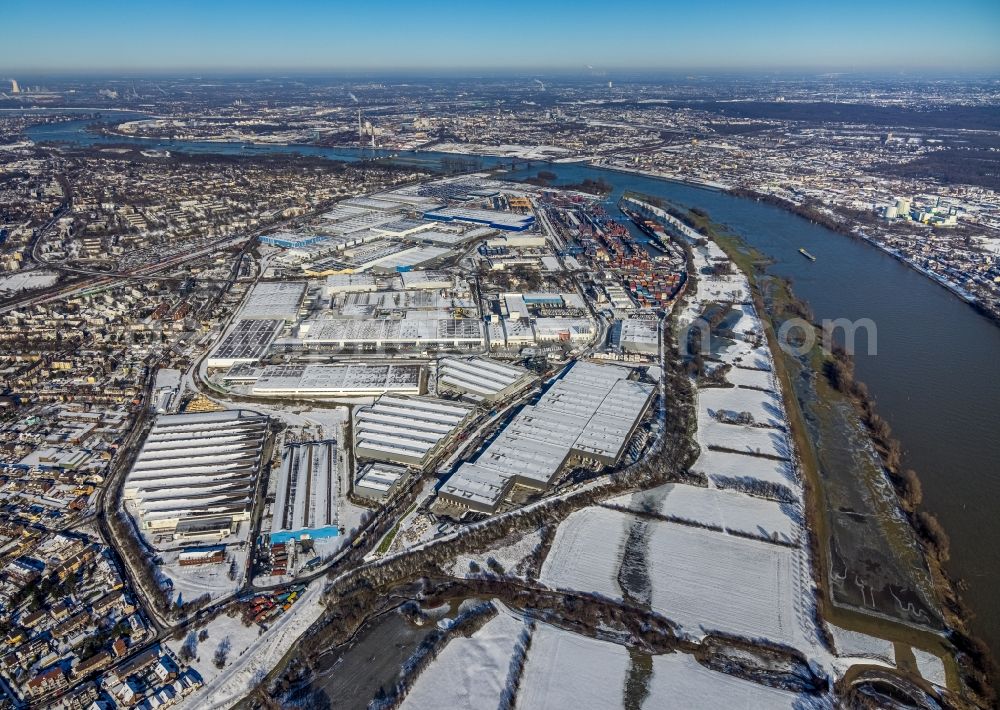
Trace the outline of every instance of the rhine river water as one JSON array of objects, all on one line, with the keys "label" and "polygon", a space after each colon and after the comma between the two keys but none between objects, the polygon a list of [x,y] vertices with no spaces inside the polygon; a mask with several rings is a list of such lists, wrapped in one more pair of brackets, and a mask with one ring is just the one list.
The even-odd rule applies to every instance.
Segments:
[{"label": "rhine river water", "polygon": [[[997,513],[1000,488],[1000,328],[939,285],[868,244],[845,237],[771,205],[681,183],[580,165],[536,163],[533,168],[515,170],[508,177],[527,178],[543,168],[557,175],[556,185],[600,178],[613,185],[612,201],[627,189],[656,196],[684,206],[700,208],[775,261],[769,270],[791,279],[795,293],[810,303],[816,318],[872,319],[877,329],[877,353],[856,353],[856,372],[877,400],[878,411],[890,422],[905,451],[905,465],[918,471],[924,487],[924,507],[939,516],[951,539],[951,571],[969,585],[963,596],[975,614],[973,629],[1000,656],[1000,517]],[[252,146],[229,143],[109,138],[86,132],[86,120],[32,127],[27,133],[34,141],[57,140],[76,144],[131,143],[147,148],[185,152],[239,154],[286,152],[349,161],[376,157],[435,168],[444,160],[464,159],[482,168],[511,164],[510,160],[425,152],[399,152],[303,146]],[[797,250],[803,247],[816,257],[815,263],[804,258]]]}]

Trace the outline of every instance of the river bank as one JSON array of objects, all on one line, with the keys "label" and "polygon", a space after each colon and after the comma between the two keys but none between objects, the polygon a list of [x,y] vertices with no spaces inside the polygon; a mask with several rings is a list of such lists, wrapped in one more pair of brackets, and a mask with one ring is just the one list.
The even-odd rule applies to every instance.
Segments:
[{"label": "river bank", "polygon": [[[926,523],[919,508],[919,483],[907,485],[899,469],[899,448],[886,427],[880,436],[874,423],[880,422],[866,388],[841,369],[839,383],[830,370],[845,357],[816,345],[801,357],[782,348],[774,350],[776,371],[782,384],[805,480],[811,547],[821,583],[823,618],[840,627],[889,639],[899,646],[907,644],[945,655],[950,682],[961,683],[975,707],[988,707],[996,700],[990,677],[992,663],[987,647],[970,636],[968,610],[961,602],[954,581],[946,573],[947,539],[936,523]],[[764,316],[772,341],[788,318],[801,319],[808,311],[785,282],[765,273],[763,255],[715,225],[707,214],[689,214],[682,220],[720,245],[750,278],[755,306]],[[915,624],[897,598],[909,596],[908,609],[923,593],[927,611],[935,606],[950,631],[946,632],[930,619]],[[861,514],[871,526],[861,535],[845,533],[844,521],[851,520],[847,527],[855,527]],[[878,599],[883,592],[880,583],[894,590],[885,607]],[[884,496],[885,484],[891,481],[900,500]],[[871,591],[859,600],[854,593],[859,582]],[[891,558],[872,552],[881,540]],[[849,455],[831,458],[831,451],[841,451]],[[872,495],[857,495],[868,488]],[[853,577],[853,585],[842,583]]]},{"label": "river bank", "polygon": [[729,189],[729,193],[737,197],[752,199],[774,205],[798,216],[820,225],[841,235],[867,243],[919,273],[950,292],[969,305],[975,310],[1000,325],[1000,312],[991,311],[975,296],[957,284],[930,270],[923,267],[907,256],[877,240],[860,230],[856,231],[844,223],[806,207],[774,195],[743,189]]}]

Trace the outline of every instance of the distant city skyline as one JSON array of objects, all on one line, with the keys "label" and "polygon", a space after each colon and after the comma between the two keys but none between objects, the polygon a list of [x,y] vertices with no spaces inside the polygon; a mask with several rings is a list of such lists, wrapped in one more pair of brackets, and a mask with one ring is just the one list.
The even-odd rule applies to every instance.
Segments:
[{"label": "distant city skyline", "polygon": [[103,71],[136,73],[144,71],[425,71],[530,70],[612,71],[626,69],[672,70],[895,70],[1000,71],[1000,3],[983,0],[958,0],[945,6],[923,0],[908,2],[813,4],[785,1],[727,6],[670,2],[600,3],[589,0],[554,5],[517,0],[481,7],[449,0],[422,7],[413,3],[383,2],[378,7],[311,2],[294,3],[294,7],[256,1],[203,3],[52,2],[44,5],[17,0],[5,3],[0,48],[0,77],[17,73]]}]

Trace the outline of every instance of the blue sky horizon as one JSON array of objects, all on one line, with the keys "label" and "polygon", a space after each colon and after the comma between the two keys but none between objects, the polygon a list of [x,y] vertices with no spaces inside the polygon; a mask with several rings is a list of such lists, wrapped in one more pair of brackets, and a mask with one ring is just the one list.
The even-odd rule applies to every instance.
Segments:
[{"label": "blue sky horizon", "polygon": [[188,1],[139,3],[107,0],[86,3],[52,0],[40,12],[38,3],[9,0],[0,14],[0,76],[14,73],[155,72],[285,73],[336,72],[437,72],[445,74],[485,72],[715,71],[994,72],[1000,70],[1000,1],[957,0],[946,6],[926,0],[813,4],[783,0],[729,4],[708,1],[698,4],[639,1],[623,6],[590,0],[546,4],[512,0],[498,6],[444,0],[427,6],[387,0],[369,5],[338,6],[328,2],[273,3],[254,0],[197,3]]}]

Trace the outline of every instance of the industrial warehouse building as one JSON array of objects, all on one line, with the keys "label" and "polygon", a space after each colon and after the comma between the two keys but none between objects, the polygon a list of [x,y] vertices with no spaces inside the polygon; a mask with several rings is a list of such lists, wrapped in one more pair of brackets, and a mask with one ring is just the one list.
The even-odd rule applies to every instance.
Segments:
[{"label": "industrial warehouse building", "polygon": [[409,290],[418,290],[423,289],[427,290],[450,289],[454,288],[455,284],[455,279],[454,275],[447,271],[435,270],[422,270],[416,271],[403,272],[400,274],[403,288]]},{"label": "industrial warehouse building", "polygon": [[272,513],[270,539],[272,544],[283,543],[290,540],[319,539],[334,537],[339,534],[338,511],[337,445],[335,440],[319,441],[287,444],[283,451]]},{"label": "industrial warehouse building", "polygon": [[588,318],[569,318],[553,317],[551,318],[535,318],[532,324],[536,341],[540,343],[550,341],[568,341],[573,342],[588,341],[594,337],[594,325]]},{"label": "industrial warehouse building", "polygon": [[261,244],[288,249],[298,248],[321,242],[325,238],[321,235],[311,234],[310,235],[289,233],[285,232],[260,237]]},{"label": "industrial warehouse building", "polygon": [[533,383],[535,379],[526,369],[502,363],[482,357],[466,358],[448,357],[440,360],[437,381],[439,390],[453,390],[475,400],[493,401],[508,398]]},{"label": "industrial warehouse building", "polygon": [[655,355],[659,352],[658,321],[651,319],[628,319],[616,322],[612,331],[612,345],[627,352]]},{"label": "industrial warehouse building", "polygon": [[416,241],[444,246],[454,247],[494,234],[495,230],[488,228],[474,228],[464,231],[456,225],[448,225],[440,229],[423,231],[413,237]]},{"label": "industrial warehouse building", "polygon": [[156,373],[154,385],[152,410],[159,414],[166,414],[171,408],[175,408],[176,400],[181,388],[182,371],[175,369],[159,368]]},{"label": "industrial warehouse building", "polygon": [[546,246],[546,237],[541,234],[507,234],[489,239],[486,243],[489,248],[511,248],[515,249],[528,248],[541,248]]},{"label": "industrial warehouse building", "polygon": [[207,359],[205,364],[209,368],[227,368],[239,364],[254,364],[266,355],[271,344],[284,324],[283,320],[240,319],[236,321],[230,330]]},{"label": "industrial warehouse building", "polygon": [[379,462],[375,462],[363,469],[354,484],[354,493],[365,498],[382,501],[391,496],[409,474],[409,470],[404,467]]},{"label": "industrial warehouse building", "polygon": [[473,409],[470,405],[431,397],[405,397],[385,394],[372,405],[358,409],[354,416],[355,454],[360,458],[396,463],[422,469],[452,438],[471,416]]},{"label": "industrial warehouse building", "polygon": [[525,231],[534,225],[535,219],[532,214],[521,214],[491,210],[460,207],[447,207],[441,209],[424,213],[424,218],[444,222],[463,222],[488,226],[494,229],[509,231]]},{"label": "industrial warehouse building", "polygon": [[182,539],[219,540],[235,532],[240,522],[249,519],[268,421],[266,416],[244,410],[230,410],[218,412],[158,416],[125,482],[123,497],[137,508],[141,529],[153,535],[169,534]]},{"label": "industrial warehouse building", "polygon": [[429,229],[433,227],[435,223],[420,220],[408,219],[401,219],[396,221],[374,227],[372,230],[388,237],[402,238],[410,236]]},{"label": "industrial warehouse building", "polygon": [[378,290],[377,280],[373,274],[336,274],[327,276],[323,293],[326,298],[339,293],[348,293],[369,292]]},{"label": "industrial warehouse building", "polygon": [[444,484],[438,493],[441,500],[461,508],[493,514],[515,484],[538,490],[547,489],[570,459],[575,458],[613,465],[619,461],[627,443],[648,407],[654,389],[653,385],[629,380],[630,369],[577,361],[545,392],[536,405],[525,406],[473,463],[464,463]]},{"label": "industrial warehouse building", "polygon": [[367,240],[360,246],[346,250],[339,257],[343,270],[358,273],[368,271],[384,274],[392,274],[431,265],[442,261],[453,254],[451,248],[426,244],[410,244],[380,238],[376,240]]},{"label": "industrial warehouse building", "polygon": [[483,325],[479,320],[439,317],[418,319],[414,318],[402,319],[379,318],[359,319],[327,319],[314,321],[301,329],[302,344],[307,347],[330,345],[342,347],[352,345],[379,348],[389,345],[400,347],[483,347],[485,343]]},{"label": "industrial warehouse building", "polygon": [[422,386],[421,377],[423,366],[418,364],[370,364],[358,363],[345,365],[274,365],[263,368],[250,390],[254,395],[265,396],[361,397],[376,396],[389,392],[400,394],[419,394]]},{"label": "industrial warehouse building", "polygon": [[239,314],[240,319],[279,319],[288,322],[295,322],[307,286],[306,282],[259,282],[253,288],[244,302]]},{"label": "industrial warehouse building", "polygon": [[[397,290],[375,291],[364,293],[348,293],[338,296],[336,300],[342,316],[355,318],[365,316],[374,317],[377,312],[387,313],[391,312],[402,313],[408,317],[421,317],[411,312],[417,310],[439,311],[432,316],[439,318],[449,316],[449,309],[460,308],[473,312],[477,306],[471,298],[455,295],[450,290],[424,289],[413,288],[409,290]],[[462,285],[464,291],[464,281]]]}]

